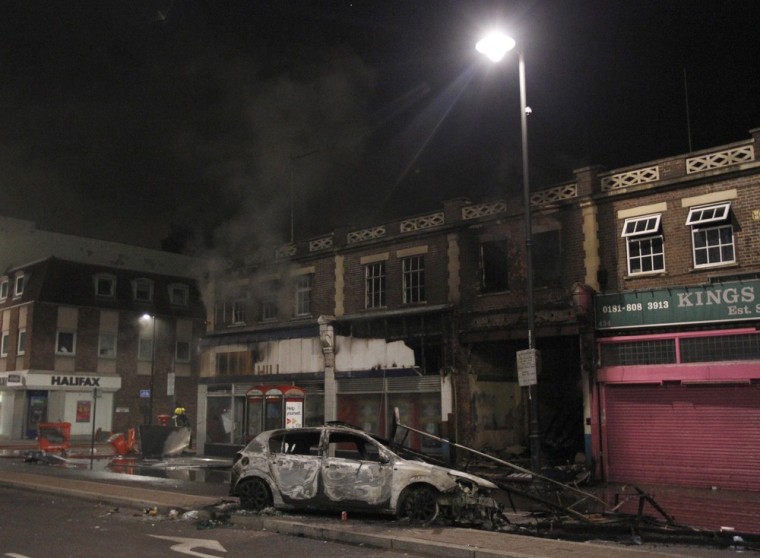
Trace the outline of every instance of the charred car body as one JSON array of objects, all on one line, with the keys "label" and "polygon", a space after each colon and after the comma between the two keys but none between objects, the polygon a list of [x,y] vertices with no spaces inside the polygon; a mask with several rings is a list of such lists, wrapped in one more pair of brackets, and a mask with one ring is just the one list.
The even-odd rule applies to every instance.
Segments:
[{"label": "charred car body", "polygon": [[366,512],[393,513],[417,523],[431,522],[438,517],[487,521],[498,511],[498,506],[488,493],[498,487],[486,479],[423,461],[421,456],[399,445],[391,444],[357,429],[343,425],[275,430],[262,432],[237,454],[232,469],[230,493],[240,498],[241,508],[258,511],[271,506],[282,509],[352,510]]}]

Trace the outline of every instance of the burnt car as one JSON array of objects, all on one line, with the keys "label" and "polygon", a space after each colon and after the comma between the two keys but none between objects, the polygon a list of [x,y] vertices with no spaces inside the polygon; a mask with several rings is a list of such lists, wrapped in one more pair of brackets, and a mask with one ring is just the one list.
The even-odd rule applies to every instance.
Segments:
[{"label": "burnt car", "polygon": [[239,497],[242,509],[259,511],[266,508],[330,510],[390,513],[417,523],[431,522],[439,516],[456,519],[464,515],[471,517],[488,517],[499,508],[489,493],[498,487],[486,479],[424,461],[421,455],[346,425],[325,425],[327,426],[263,431],[236,455],[231,474],[230,494]]}]

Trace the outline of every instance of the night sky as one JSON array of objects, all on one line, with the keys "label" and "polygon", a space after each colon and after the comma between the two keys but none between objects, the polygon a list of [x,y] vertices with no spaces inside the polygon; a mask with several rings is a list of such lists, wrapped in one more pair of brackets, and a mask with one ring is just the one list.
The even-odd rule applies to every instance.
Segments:
[{"label": "night sky", "polygon": [[751,128],[760,127],[760,3],[756,0],[518,0],[367,0],[343,1],[271,0],[0,1],[0,214],[35,221],[40,228],[157,248],[185,248],[199,255],[203,250],[248,251],[329,232],[340,226],[358,227],[441,208],[441,200],[464,196],[481,202],[521,188],[519,94],[516,53],[494,66],[473,50],[476,40],[497,23],[516,39],[526,59],[532,189],[538,190],[573,179],[572,170],[591,164],[614,168],[747,139]]}]

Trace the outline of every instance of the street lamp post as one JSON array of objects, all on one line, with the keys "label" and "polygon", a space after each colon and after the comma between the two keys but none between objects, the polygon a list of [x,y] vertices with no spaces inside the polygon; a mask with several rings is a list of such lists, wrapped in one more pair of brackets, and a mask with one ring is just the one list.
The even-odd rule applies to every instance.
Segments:
[{"label": "street lamp post", "polygon": [[[535,327],[533,281],[532,237],[528,153],[527,117],[530,111],[526,103],[526,86],[524,57],[522,49],[518,49],[521,120],[521,138],[524,218],[526,254],[526,303],[528,338],[528,365],[531,369],[527,375],[534,379],[528,382],[529,412],[529,436],[531,456],[531,470],[536,473],[540,473],[540,428],[538,406],[537,372],[536,367],[539,360],[535,345]],[[516,41],[510,37],[498,32],[487,36],[477,43],[476,49],[494,62],[498,62],[511,50],[516,46]]]},{"label": "street lamp post", "polygon": [[152,323],[151,350],[151,361],[149,385],[149,410],[148,425],[152,425],[153,417],[154,387],[155,367],[156,345],[156,317],[148,314],[144,314],[143,317],[144,320],[150,319]]}]

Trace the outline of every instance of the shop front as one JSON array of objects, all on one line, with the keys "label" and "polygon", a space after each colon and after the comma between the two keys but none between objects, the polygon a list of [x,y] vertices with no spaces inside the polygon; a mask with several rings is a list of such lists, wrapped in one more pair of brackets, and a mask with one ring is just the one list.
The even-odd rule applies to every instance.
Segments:
[{"label": "shop front", "polygon": [[756,293],[760,298],[760,285],[757,280],[692,287],[601,295],[597,299],[598,364],[594,396],[595,420],[593,447],[598,472],[610,482],[671,484],[681,486],[760,491],[757,464],[760,460],[760,331],[746,322],[760,320],[760,305],[756,305]]},{"label": "shop front", "polygon": [[39,423],[50,422],[70,422],[72,437],[89,437],[96,428],[106,432],[111,430],[113,407],[113,394],[121,388],[121,378],[116,376],[28,371],[0,372],[0,439],[33,439],[37,436]]}]

